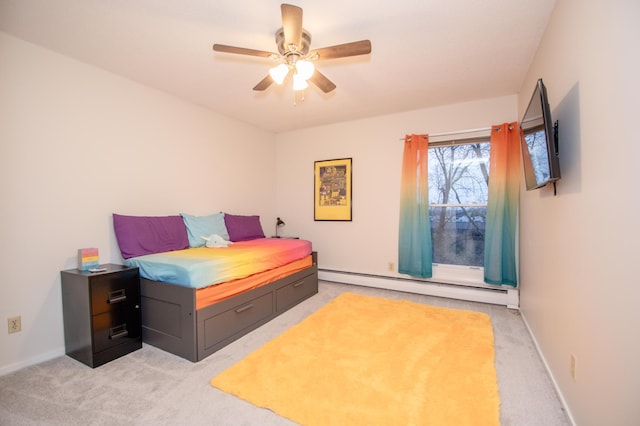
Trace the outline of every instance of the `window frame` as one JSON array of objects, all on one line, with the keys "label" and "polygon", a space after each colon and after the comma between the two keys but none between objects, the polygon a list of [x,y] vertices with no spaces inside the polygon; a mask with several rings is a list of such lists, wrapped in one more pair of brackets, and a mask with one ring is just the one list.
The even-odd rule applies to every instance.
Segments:
[{"label": "window frame", "polygon": [[[484,281],[484,266],[445,264],[433,262],[433,276],[428,281],[458,284],[473,285],[479,287],[484,287],[491,288]],[[471,136],[467,138],[453,139],[448,139],[437,141],[433,141],[430,137],[428,149],[460,145],[470,145],[476,143],[490,143],[490,130],[481,135]],[[434,207],[459,207],[463,206],[468,207],[487,207],[487,203],[463,203],[459,204],[445,203],[447,204],[439,203],[431,204],[429,201],[429,208]],[[490,163],[490,156],[487,161]]]}]

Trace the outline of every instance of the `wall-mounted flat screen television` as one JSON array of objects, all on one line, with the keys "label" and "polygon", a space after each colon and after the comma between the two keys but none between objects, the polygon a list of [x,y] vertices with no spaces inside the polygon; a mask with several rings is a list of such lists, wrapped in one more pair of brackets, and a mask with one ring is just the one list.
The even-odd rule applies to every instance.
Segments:
[{"label": "wall-mounted flat screen television", "polygon": [[560,172],[558,150],[558,122],[553,123],[549,106],[546,88],[541,78],[537,83],[529,104],[520,124],[521,142],[526,187],[527,191],[540,188],[550,183],[555,183],[560,177]]}]

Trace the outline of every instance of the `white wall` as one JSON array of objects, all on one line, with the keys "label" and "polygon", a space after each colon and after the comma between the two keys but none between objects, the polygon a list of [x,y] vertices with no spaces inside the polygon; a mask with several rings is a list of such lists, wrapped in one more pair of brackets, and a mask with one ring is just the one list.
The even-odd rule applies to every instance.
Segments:
[{"label": "white wall", "polygon": [[[631,425],[640,422],[640,369],[637,364],[640,359],[640,282],[637,271],[639,190],[636,177],[640,148],[637,126],[640,109],[640,62],[638,51],[640,44],[640,2],[633,0],[593,1],[559,0],[533,63],[523,84],[518,102],[521,117],[527,104],[537,78],[543,78],[548,90],[553,117],[559,121],[562,178],[557,187],[558,195],[554,197],[550,188],[521,194],[521,310],[532,331],[577,424],[582,425]],[[577,358],[576,380],[570,377],[570,354]]]},{"label": "white wall", "polygon": [[[634,0],[560,0],[518,98],[498,98],[271,135],[0,33],[0,199],[2,279],[0,283],[0,320],[21,314],[24,332],[11,335],[0,332],[0,373],[63,352],[59,270],[73,267],[77,247],[99,246],[103,260],[120,261],[110,222],[112,212],[139,214],[206,213],[217,210],[262,214],[266,233],[270,233],[276,214],[288,222],[282,233],[312,239],[323,268],[388,275],[387,262],[397,262],[398,184],[404,133],[430,133],[475,128],[518,119],[524,111],[536,79],[542,76],[549,90],[553,116],[560,121],[561,178],[555,198],[548,189],[521,193],[521,308],[577,424],[635,424],[640,417],[640,372],[639,289],[636,271],[638,192],[634,173],[640,148],[634,129],[640,109],[640,66],[638,54],[640,3]],[[313,222],[313,161],[344,157],[353,157],[353,222]],[[577,358],[577,380],[569,376],[570,354]]]},{"label": "white wall", "polygon": [[[277,171],[277,213],[288,224],[282,231],[282,235],[297,235],[311,240],[318,253],[320,268],[391,276],[398,275],[388,271],[388,263],[393,262],[397,267],[400,176],[404,135],[412,133],[436,133],[488,127],[517,120],[517,98],[515,95],[366,119],[277,134],[277,161],[280,166]],[[352,222],[313,221],[314,161],[352,157],[353,191],[353,218]]]},{"label": "white wall", "polygon": [[206,214],[223,210],[238,214],[261,214],[265,226],[275,220],[275,136],[44,49],[0,33],[0,231],[0,257],[2,262],[0,286],[0,320],[4,326],[8,317],[21,315],[23,332],[15,334],[0,333],[0,374],[64,353],[63,327],[59,270],[76,267],[76,250],[83,247],[98,247],[102,263],[121,261],[111,222],[111,214],[160,215],[181,213]]}]

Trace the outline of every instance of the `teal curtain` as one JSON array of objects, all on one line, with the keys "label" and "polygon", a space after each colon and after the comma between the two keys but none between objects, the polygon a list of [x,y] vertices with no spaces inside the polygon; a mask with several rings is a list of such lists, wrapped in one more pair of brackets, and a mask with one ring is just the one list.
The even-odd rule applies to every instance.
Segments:
[{"label": "teal curtain", "polygon": [[516,245],[517,213],[519,201],[520,175],[520,138],[517,122],[492,126],[490,142],[490,169],[485,236],[484,265],[484,282],[491,284],[517,286],[516,255]]},{"label": "teal curtain", "polygon": [[399,248],[398,271],[400,273],[422,278],[432,278],[432,243],[429,213],[428,188],[428,135],[408,135],[405,137],[402,167],[399,232]]}]

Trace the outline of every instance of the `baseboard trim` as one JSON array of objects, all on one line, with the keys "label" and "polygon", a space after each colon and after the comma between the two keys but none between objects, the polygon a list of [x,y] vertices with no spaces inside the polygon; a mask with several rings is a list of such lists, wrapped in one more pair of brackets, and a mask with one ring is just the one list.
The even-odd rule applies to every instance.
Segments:
[{"label": "baseboard trim", "polygon": [[501,287],[491,288],[469,286],[460,284],[444,283],[439,283],[428,281],[419,281],[408,278],[390,277],[375,275],[332,270],[318,269],[319,280],[325,281],[379,288],[440,297],[500,305],[513,309],[519,309],[519,294],[518,289]]},{"label": "baseboard trim", "polygon": [[537,352],[540,357],[547,372],[552,382],[557,394],[566,413],[569,420],[573,426],[576,426],[576,423],[564,397],[564,396],[544,355],[539,345],[537,340],[530,327],[526,319],[526,315],[521,310],[521,317],[527,331],[533,342]]},{"label": "baseboard trim", "polygon": [[22,369],[34,365],[65,355],[65,348],[63,347],[58,349],[45,353],[39,355],[16,363],[4,366],[0,368],[0,377],[5,375]]}]

